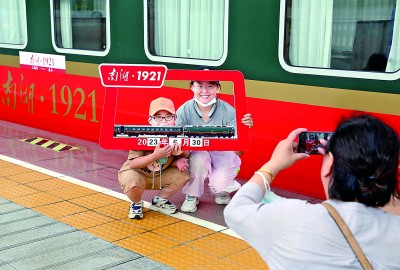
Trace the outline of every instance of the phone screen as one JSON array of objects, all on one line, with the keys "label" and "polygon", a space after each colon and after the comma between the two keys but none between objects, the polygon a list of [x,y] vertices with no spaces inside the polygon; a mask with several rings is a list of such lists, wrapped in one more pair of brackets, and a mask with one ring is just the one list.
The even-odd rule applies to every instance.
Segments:
[{"label": "phone screen", "polygon": [[329,138],[332,134],[332,132],[321,132],[316,131],[312,132],[304,132],[300,134],[299,135],[299,139],[297,151],[298,153],[315,154],[321,154],[318,152],[318,148],[323,146],[322,145],[319,140],[321,139],[328,140]]}]

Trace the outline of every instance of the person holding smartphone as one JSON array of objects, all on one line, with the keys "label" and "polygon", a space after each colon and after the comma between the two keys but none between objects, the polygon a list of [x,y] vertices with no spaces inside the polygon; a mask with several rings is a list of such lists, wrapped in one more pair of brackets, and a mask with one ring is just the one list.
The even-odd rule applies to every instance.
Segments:
[{"label": "person holding smartphone", "polygon": [[[400,148],[399,138],[394,129],[375,117],[363,114],[350,117],[340,123],[326,144],[321,168],[320,173],[327,200],[324,204],[329,204],[337,211],[349,228],[373,269],[399,269],[400,261],[398,254],[400,247],[400,217],[386,211],[385,206],[391,201],[399,199],[398,186],[398,171]],[[258,251],[271,270],[278,269],[361,269],[359,261],[340,229],[323,204],[311,204],[306,201],[295,199],[278,200],[271,203],[262,203],[263,196],[279,172],[288,168],[300,160],[309,158],[309,154],[297,152],[296,137],[307,129],[299,129],[292,131],[286,139],[278,143],[271,157],[237,193],[224,211],[226,224]],[[295,179],[306,184],[307,179]]]},{"label": "person holding smartphone", "polygon": [[[237,190],[241,187],[240,183],[235,180],[241,163],[240,156],[243,152],[225,151],[192,151],[190,155],[190,164],[189,169],[190,177],[189,181],[181,191],[186,194],[186,198],[181,207],[182,212],[195,212],[199,203],[199,198],[204,194],[204,182],[208,177],[210,190],[215,196],[215,202],[218,204],[228,204],[231,199],[229,194]],[[217,97],[221,89],[220,81],[190,81],[190,88],[194,93],[193,99],[186,102],[177,110],[177,126],[194,125],[205,126],[209,125],[216,126],[232,126],[236,127],[236,114],[235,110],[231,105]],[[249,127],[253,127],[253,120],[250,114],[245,114],[242,119],[242,123]]]}]

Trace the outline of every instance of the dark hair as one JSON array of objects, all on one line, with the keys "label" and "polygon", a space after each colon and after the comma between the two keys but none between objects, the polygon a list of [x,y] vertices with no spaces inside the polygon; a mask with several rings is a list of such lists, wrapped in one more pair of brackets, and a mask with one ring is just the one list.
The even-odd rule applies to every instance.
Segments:
[{"label": "dark hair", "polygon": [[383,206],[390,201],[392,195],[398,197],[397,189],[399,157],[400,152],[399,142],[399,138],[395,131],[389,126],[380,120],[370,115],[363,114],[354,116],[342,121],[338,126],[329,140],[326,146],[326,154],[331,152],[334,158],[332,176],[328,190],[330,199],[337,199],[343,201],[356,201],[364,204],[368,206]]},{"label": "dark hair", "polygon": [[[197,70],[214,70],[214,68],[206,66],[201,66],[196,69]],[[209,82],[213,82],[218,86],[220,86],[220,82],[218,81],[211,81]],[[194,81],[195,82],[193,79],[191,82],[190,80],[190,85],[193,85]]]},{"label": "dark hair", "polygon": [[373,53],[368,60],[367,65],[364,69],[366,71],[376,71],[385,72],[387,65],[388,60],[384,54]]},{"label": "dark hair", "polygon": [[[213,82],[214,83],[218,86],[220,86],[220,82],[218,81],[210,81],[208,82]],[[190,85],[194,85],[192,84],[196,81],[191,80],[193,81],[190,81]]]}]

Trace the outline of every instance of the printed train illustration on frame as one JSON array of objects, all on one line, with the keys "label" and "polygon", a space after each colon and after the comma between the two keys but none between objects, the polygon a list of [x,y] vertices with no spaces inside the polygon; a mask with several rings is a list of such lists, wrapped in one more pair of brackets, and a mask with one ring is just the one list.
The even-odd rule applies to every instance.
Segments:
[{"label": "printed train illustration on frame", "polygon": [[195,126],[191,125],[183,126],[157,126],[135,125],[114,125],[114,137],[134,137],[155,136],[178,137],[186,137],[193,138],[197,137],[218,138],[235,138],[235,127],[231,126]]}]

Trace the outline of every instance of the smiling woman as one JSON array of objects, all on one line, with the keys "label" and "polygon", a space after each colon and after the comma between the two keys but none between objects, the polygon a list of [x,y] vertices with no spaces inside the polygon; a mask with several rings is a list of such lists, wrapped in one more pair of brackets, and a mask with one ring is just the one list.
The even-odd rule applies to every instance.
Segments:
[{"label": "smiling woman", "polygon": [[206,123],[207,122],[208,122],[209,117],[208,113],[211,112],[208,110],[209,106],[214,104],[217,102],[216,95],[216,94],[220,92],[220,86],[219,82],[215,81],[193,81],[195,82],[191,82],[191,88],[194,93],[194,99],[196,103],[200,105],[198,108],[202,113],[202,117]]},{"label": "smiling woman", "polygon": [[[216,196],[215,201],[218,204],[228,204],[230,200],[229,193],[236,191],[241,186],[235,179],[241,163],[239,156],[241,152],[225,151],[227,152],[205,151],[192,151],[190,157],[190,179],[182,191],[186,195],[186,199],[180,209],[185,212],[196,212],[200,197],[204,194],[204,181],[208,178],[211,192]],[[190,81],[190,88],[193,92],[193,99],[186,102],[177,110],[177,125],[181,126],[190,125],[207,126],[211,125],[236,127],[236,111],[231,105],[217,97],[217,93],[219,93],[221,88],[219,81],[199,81]],[[246,114],[243,120],[248,126],[252,125],[251,114]]]}]

